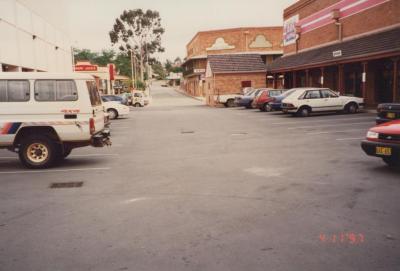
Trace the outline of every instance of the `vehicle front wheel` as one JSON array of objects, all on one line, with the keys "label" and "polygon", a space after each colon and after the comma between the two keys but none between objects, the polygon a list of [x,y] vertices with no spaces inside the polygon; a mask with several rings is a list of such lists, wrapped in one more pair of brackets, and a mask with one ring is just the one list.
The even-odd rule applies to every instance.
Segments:
[{"label": "vehicle front wheel", "polygon": [[39,169],[51,167],[57,159],[59,153],[59,149],[56,142],[45,136],[35,135],[34,136],[30,136],[22,140],[19,151],[19,157],[22,164],[27,167],[33,169]]},{"label": "vehicle front wheel", "polygon": [[354,103],[350,103],[352,104],[347,105],[345,109],[345,112],[349,114],[354,114],[358,112],[358,106]]},{"label": "vehicle front wheel", "polygon": [[118,117],[118,112],[114,109],[108,109],[107,112],[109,114],[109,118],[112,119],[117,119]]},{"label": "vehicle front wheel", "polygon": [[303,107],[299,109],[297,113],[297,116],[302,117],[306,117],[310,116],[311,111],[310,108],[306,107]]},{"label": "vehicle front wheel", "polygon": [[390,157],[391,158],[387,157],[389,158],[383,158],[383,160],[389,167],[397,169],[400,169],[400,158],[396,158]]},{"label": "vehicle front wheel", "polygon": [[265,106],[265,111],[268,112],[272,112],[273,111],[271,106],[268,102]]},{"label": "vehicle front wheel", "polygon": [[136,103],[135,102],[134,107],[141,107],[141,104],[140,103]]},{"label": "vehicle front wheel", "polygon": [[229,99],[226,103],[226,107],[230,108],[235,106],[234,100],[233,99]]}]

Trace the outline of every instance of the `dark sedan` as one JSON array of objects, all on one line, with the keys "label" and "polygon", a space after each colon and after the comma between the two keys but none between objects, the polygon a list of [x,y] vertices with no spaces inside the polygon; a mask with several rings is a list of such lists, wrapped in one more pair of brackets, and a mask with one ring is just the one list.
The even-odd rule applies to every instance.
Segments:
[{"label": "dark sedan", "polygon": [[400,119],[400,104],[398,103],[387,103],[383,104],[379,104],[377,109],[378,113],[376,120],[376,124],[380,124],[392,121],[398,119]]}]

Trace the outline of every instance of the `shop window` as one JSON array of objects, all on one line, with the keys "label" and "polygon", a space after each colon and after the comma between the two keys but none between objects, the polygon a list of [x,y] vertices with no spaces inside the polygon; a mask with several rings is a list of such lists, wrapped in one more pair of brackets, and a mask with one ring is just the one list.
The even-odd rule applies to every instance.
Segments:
[{"label": "shop window", "polygon": [[243,81],[241,82],[242,88],[252,87],[252,82],[250,81]]}]

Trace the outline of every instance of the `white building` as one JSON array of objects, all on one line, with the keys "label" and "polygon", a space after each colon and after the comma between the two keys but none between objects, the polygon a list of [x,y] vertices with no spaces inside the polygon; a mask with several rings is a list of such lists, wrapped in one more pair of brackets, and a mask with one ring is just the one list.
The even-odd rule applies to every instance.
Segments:
[{"label": "white building", "polygon": [[[71,43],[67,34],[65,10],[61,1],[33,0],[0,0],[0,71],[37,71],[60,72],[72,72],[73,69]],[[48,9],[39,9],[38,2],[44,2]],[[51,10],[59,10],[56,16]]]}]

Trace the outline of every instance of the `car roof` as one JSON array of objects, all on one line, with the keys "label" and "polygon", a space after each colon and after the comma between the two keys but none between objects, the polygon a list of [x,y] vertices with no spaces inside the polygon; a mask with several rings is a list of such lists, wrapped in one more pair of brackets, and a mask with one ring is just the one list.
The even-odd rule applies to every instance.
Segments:
[{"label": "car roof", "polygon": [[58,79],[79,80],[93,80],[94,78],[93,76],[89,74],[75,73],[59,73],[37,72],[0,72],[0,80],[42,80],[49,79],[54,80]]}]

